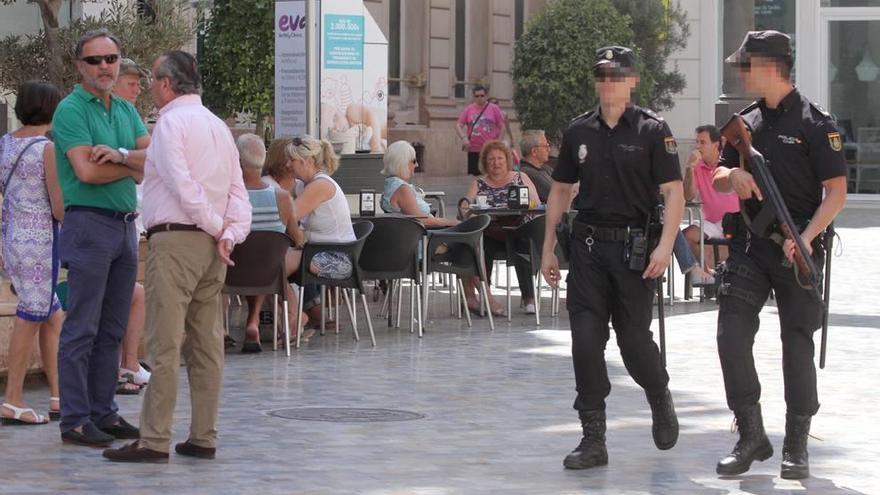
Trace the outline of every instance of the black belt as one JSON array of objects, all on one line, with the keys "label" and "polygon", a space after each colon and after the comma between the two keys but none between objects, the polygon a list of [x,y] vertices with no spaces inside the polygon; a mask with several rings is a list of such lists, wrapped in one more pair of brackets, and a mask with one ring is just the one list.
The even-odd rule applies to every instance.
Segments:
[{"label": "black belt", "polygon": [[139,214],[136,212],[120,212],[113,210],[98,207],[70,205],[65,208],[65,212],[77,211],[81,211],[95,213],[104,216],[122,221],[126,223],[130,223],[135,221]]},{"label": "black belt", "polygon": [[164,223],[162,224],[158,224],[151,227],[146,231],[146,236],[148,239],[153,235],[160,232],[179,231],[204,231],[195,225],[174,223]]},{"label": "black belt", "polygon": [[632,234],[644,232],[643,228],[617,227],[607,227],[597,226],[575,221],[573,224],[573,235],[576,240],[582,241],[591,238],[595,241],[600,242],[625,242],[629,240]]}]

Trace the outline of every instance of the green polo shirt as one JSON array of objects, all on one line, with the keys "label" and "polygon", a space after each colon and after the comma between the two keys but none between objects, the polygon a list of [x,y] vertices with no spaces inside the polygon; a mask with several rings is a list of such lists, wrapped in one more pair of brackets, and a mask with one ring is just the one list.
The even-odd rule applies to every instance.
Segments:
[{"label": "green polo shirt", "polygon": [[105,184],[87,184],[78,179],[67,155],[68,150],[78,146],[106,145],[114,149],[120,148],[135,149],[137,139],[148,134],[135,106],[120,98],[112,95],[109,111],[105,106],[102,99],[90,93],[77,84],[71,93],[60,102],[54,114],[52,125],[56,155],[56,166],[65,206],[86,206],[103,208],[121,212],[135,211],[137,204],[135,181],[129,177]]}]

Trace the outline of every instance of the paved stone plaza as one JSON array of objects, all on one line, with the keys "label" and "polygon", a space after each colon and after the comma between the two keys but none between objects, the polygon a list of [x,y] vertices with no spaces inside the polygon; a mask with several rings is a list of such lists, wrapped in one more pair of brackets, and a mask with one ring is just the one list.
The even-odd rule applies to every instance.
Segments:
[{"label": "paved stone plaza", "polygon": [[[681,424],[679,444],[669,452],[657,451],[650,437],[650,413],[641,390],[628,378],[612,338],[607,354],[613,389],[608,402],[609,466],[585,471],[565,471],[561,460],[581,438],[576,413],[571,407],[574,395],[566,313],[536,328],[532,317],[516,313],[512,324],[501,320],[491,333],[486,319],[475,318],[473,328],[449,316],[446,297],[434,297],[429,328],[422,340],[403,329],[390,329],[375,317],[378,345],[373,349],[365,336],[356,344],[347,325],[342,334],[316,337],[288,359],[282,352],[254,355],[228,354],[220,422],[220,444],[215,462],[173,456],[167,465],[123,465],[106,462],[95,449],[61,445],[57,425],[27,428],[0,426],[0,494],[53,494],[83,492],[106,494],[207,494],[212,493],[305,494],[552,494],[575,493],[640,494],[880,494],[880,473],[875,464],[880,455],[877,333],[880,329],[876,284],[880,276],[875,254],[880,240],[879,206],[852,200],[840,223],[844,256],[835,259],[828,368],[819,374],[821,410],[814,420],[810,445],[812,478],[801,482],[781,480],[778,475],[784,424],[780,346],[775,307],[765,308],[755,353],[762,381],[765,422],[776,453],[745,475],[722,480],[714,474],[715,461],[734,444],[715,347],[715,304],[677,301],[667,321],[669,374]],[[294,408],[362,408],[412,412],[421,419],[389,422],[333,422],[284,419]],[[185,440],[190,413],[183,372],[174,441]],[[136,424],[141,397],[119,397],[121,413]],[[45,409],[47,390],[39,386],[28,391],[26,400]]]}]

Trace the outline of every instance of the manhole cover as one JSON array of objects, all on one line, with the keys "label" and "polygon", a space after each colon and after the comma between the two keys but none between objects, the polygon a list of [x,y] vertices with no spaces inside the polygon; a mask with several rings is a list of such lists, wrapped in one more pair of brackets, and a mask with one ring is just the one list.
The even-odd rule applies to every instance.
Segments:
[{"label": "manhole cover", "polygon": [[425,415],[413,412],[400,410],[363,408],[290,408],[270,411],[269,415],[281,418],[308,421],[343,422],[384,422],[407,421],[422,419]]}]

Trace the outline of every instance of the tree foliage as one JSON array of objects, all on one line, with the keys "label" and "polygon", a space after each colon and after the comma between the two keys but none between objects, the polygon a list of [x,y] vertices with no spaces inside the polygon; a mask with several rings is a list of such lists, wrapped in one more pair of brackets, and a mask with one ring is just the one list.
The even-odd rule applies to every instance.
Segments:
[{"label": "tree foliage", "polygon": [[[80,78],[74,64],[75,44],[81,35],[90,30],[106,28],[119,38],[123,56],[149,67],[156,58],[167,50],[180,48],[192,41],[195,34],[195,22],[188,20],[196,18],[189,11],[189,2],[178,0],[151,0],[152,13],[145,17],[132,3],[121,0],[112,0],[111,5],[97,17],[85,17],[58,29],[57,53],[50,52],[47,47],[45,31],[19,36],[8,36],[0,41],[0,89],[9,93],[14,92],[22,82],[33,79],[49,81],[58,85],[66,94]],[[51,63],[52,57],[59,55],[63,65],[58,80],[52,78],[47,68]],[[147,114],[153,106],[148,92],[143,92],[137,106],[142,113]]]},{"label": "tree foliage", "polygon": [[572,118],[596,106],[598,101],[591,70],[596,50],[602,46],[621,45],[633,48],[638,58],[641,82],[634,99],[639,104],[659,111],[672,107],[672,95],[684,89],[684,77],[676,70],[667,70],[666,62],[670,54],[685,46],[688,30],[684,13],[678,5],[668,6],[670,0],[551,0],[543,12],[531,20],[525,32],[516,43],[512,72],[514,81],[514,104],[523,128],[543,128],[551,140],[558,138]]},{"label": "tree foliage", "polygon": [[230,116],[240,112],[251,113],[257,117],[257,134],[262,132],[266,116],[272,113],[274,106],[274,2],[267,0],[254,0],[247,2],[236,0],[216,0],[203,27],[203,46],[200,50],[200,61],[204,82],[204,102],[214,112],[224,116]]}]

